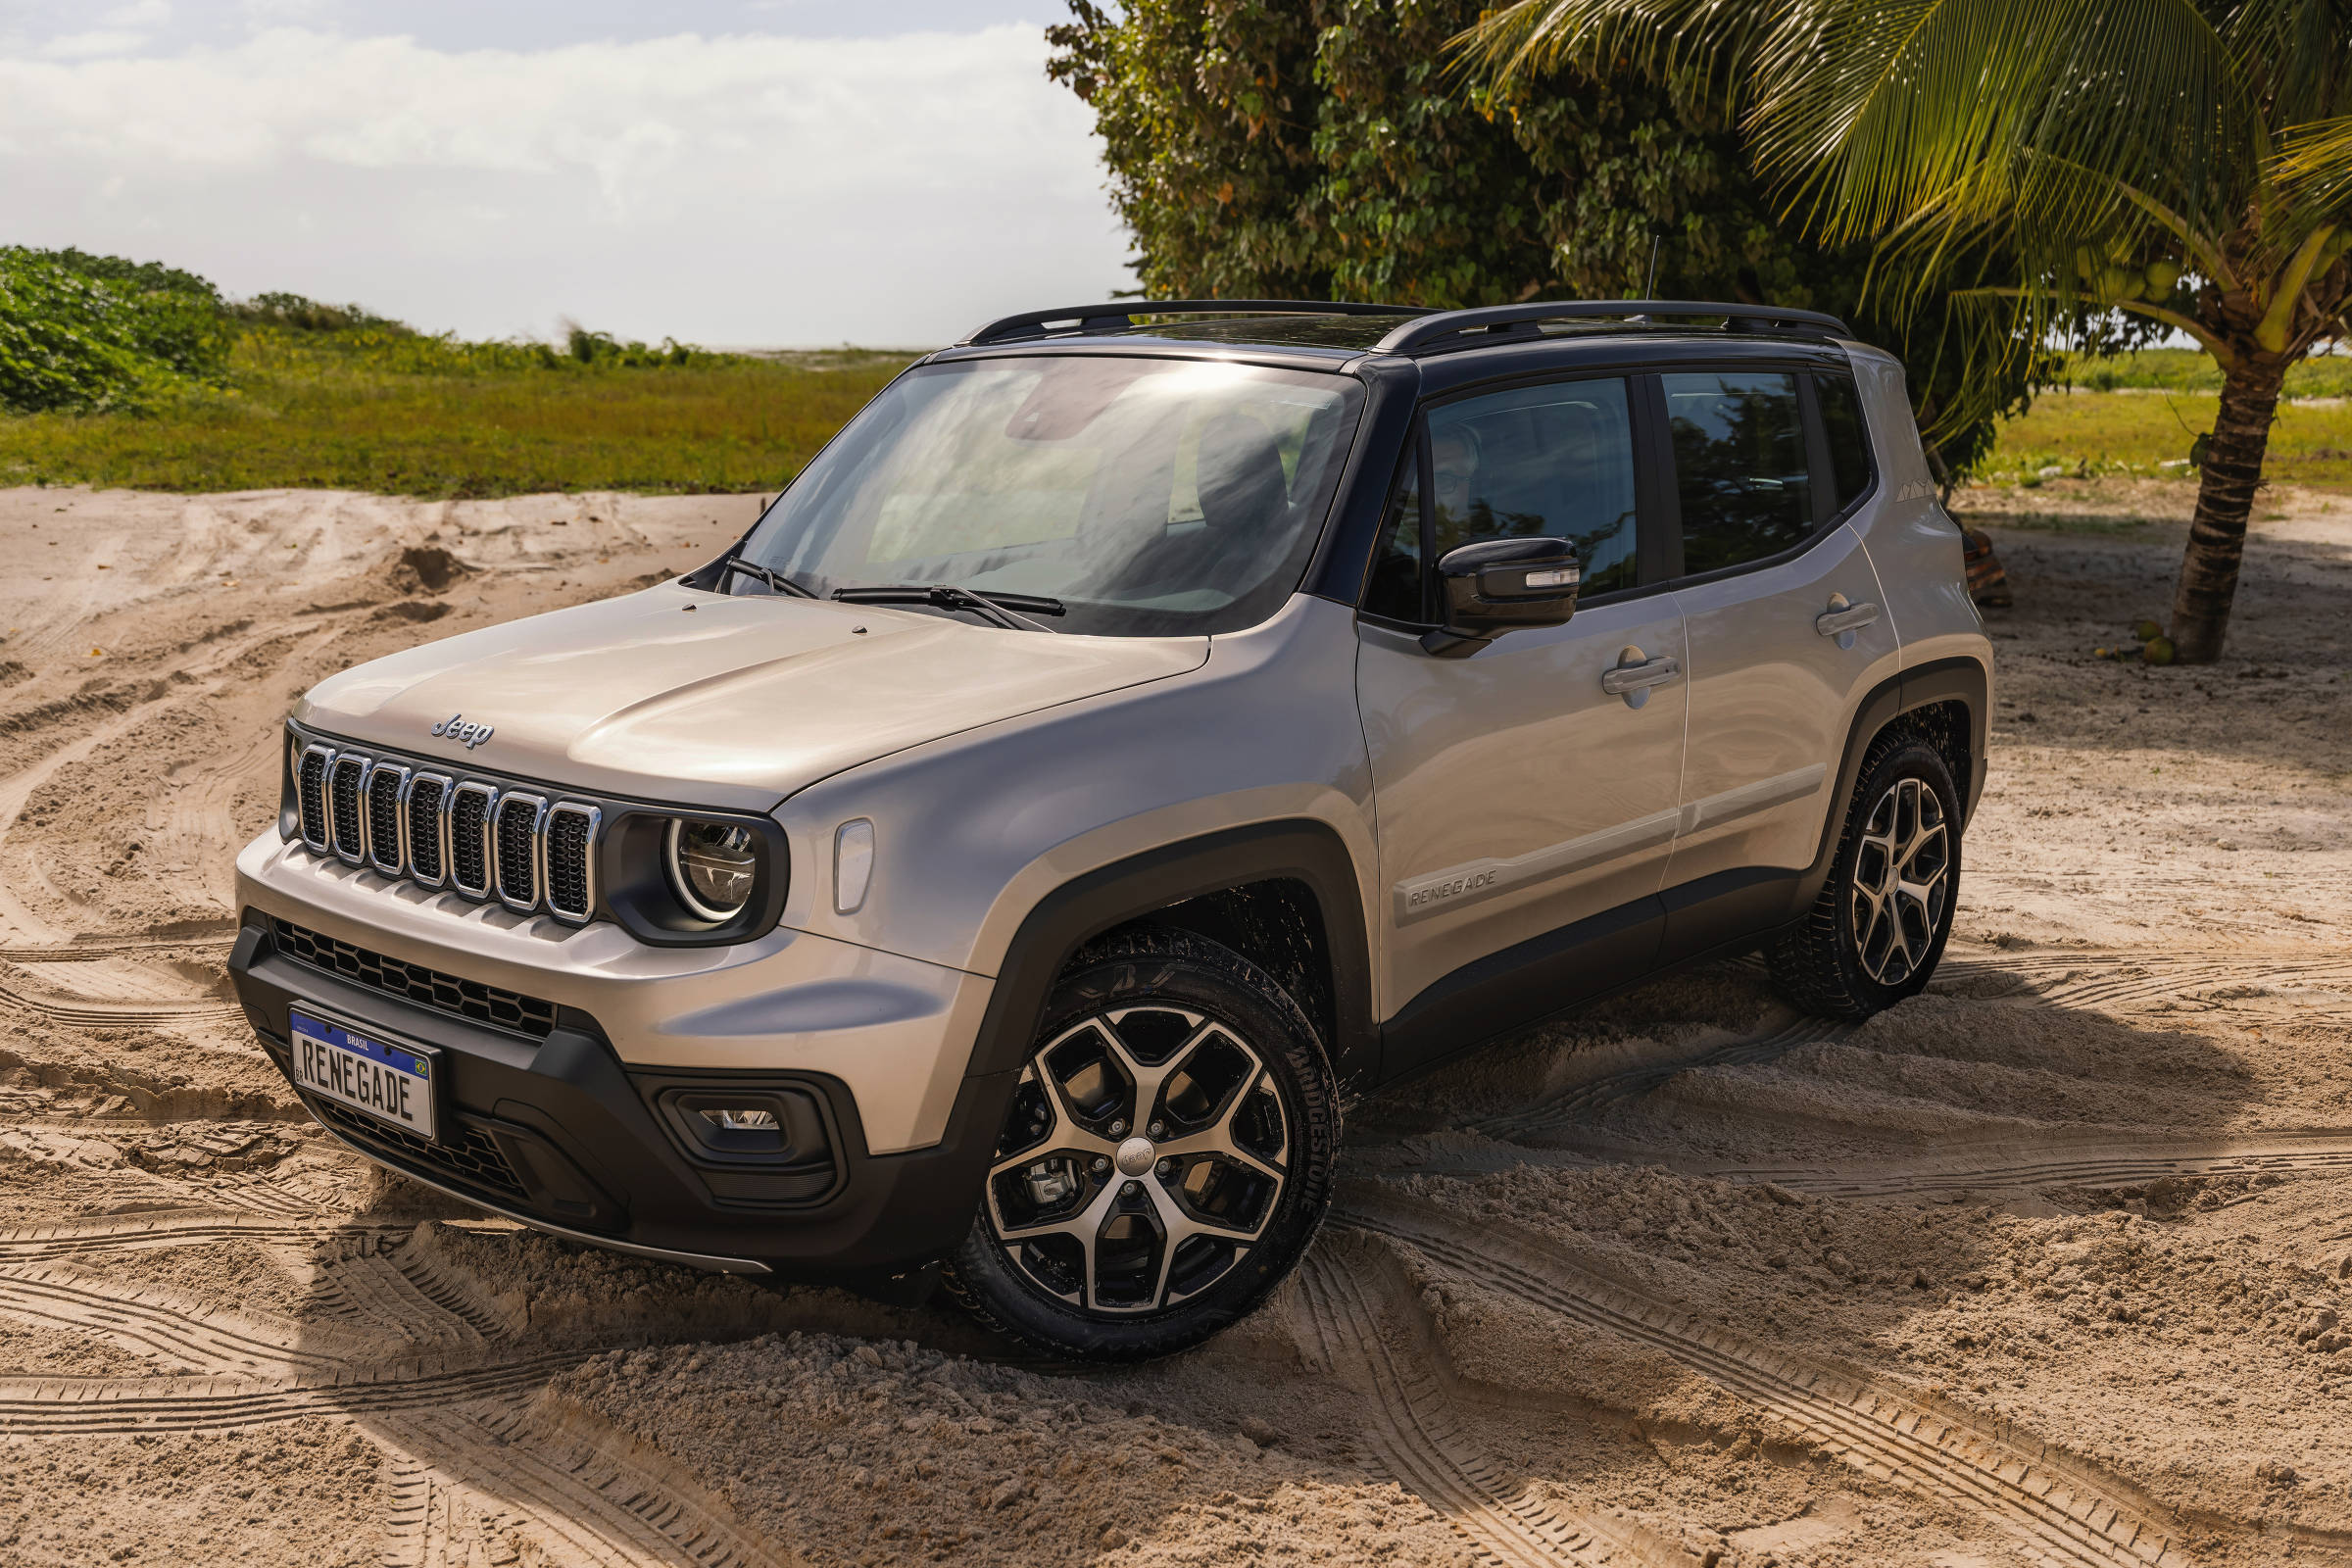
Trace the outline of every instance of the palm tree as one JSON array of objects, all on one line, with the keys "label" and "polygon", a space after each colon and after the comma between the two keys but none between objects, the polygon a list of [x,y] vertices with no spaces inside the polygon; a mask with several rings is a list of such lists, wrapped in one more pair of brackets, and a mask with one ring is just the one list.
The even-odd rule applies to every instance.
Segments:
[{"label": "palm tree", "polygon": [[1971,258],[2002,257],[2005,272],[1951,294],[1954,341],[1982,372],[2063,339],[2114,338],[2115,313],[2196,339],[2217,361],[2225,378],[2173,609],[2172,641],[2181,662],[2211,662],[2222,651],[2251,510],[2286,368],[2345,328],[2352,274],[2352,0],[1516,0],[1454,40],[1465,66],[1512,93],[1560,64],[1596,74],[1632,69],[1737,114],[1755,162],[1795,217],[1822,242],[1876,241],[1875,286],[1922,303]]}]

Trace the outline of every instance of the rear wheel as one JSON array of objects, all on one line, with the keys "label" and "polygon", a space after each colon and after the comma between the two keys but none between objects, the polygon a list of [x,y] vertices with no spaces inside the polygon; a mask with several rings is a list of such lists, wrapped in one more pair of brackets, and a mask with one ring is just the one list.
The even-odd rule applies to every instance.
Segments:
[{"label": "rear wheel", "polygon": [[1924,989],[1943,952],[1952,923],[1959,879],[1961,824],[1958,793],[1940,753],[1919,739],[1895,735],[1876,742],[1861,771],[1832,873],[1803,927],[1777,942],[1767,956],[1776,985],[1794,1004],[1813,1014],[1863,1019]]},{"label": "rear wheel", "polygon": [[1116,935],[1083,951],[1058,982],[1007,1113],[972,1230],[946,1272],[950,1292],[992,1327],[1034,1348],[1073,1357],[1117,1361],[1162,1355],[1200,1343],[1252,1309],[1303,1253],[1328,1204],[1339,1119],[1334,1085],[1310,1022],[1280,985],[1231,950],[1186,932],[1143,930]]}]

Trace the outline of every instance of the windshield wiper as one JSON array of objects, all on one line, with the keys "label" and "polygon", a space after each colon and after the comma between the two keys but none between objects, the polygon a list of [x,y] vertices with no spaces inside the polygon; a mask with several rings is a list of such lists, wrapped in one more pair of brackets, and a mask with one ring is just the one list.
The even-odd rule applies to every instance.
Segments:
[{"label": "windshield wiper", "polygon": [[839,602],[874,604],[927,604],[936,608],[968,612],[1006,629],[1048,630],[1015,612],[1055,616],[1066,614],[1066,606],[1059,600],[1048,597],[1005,593],[985,594],[954,584],[849,587],[836,589],[830,597]]},{"label": "windshield wiper", "polygon": [[741,573],[761,581],[777,593],[812,599],[818,597],[814,592],[784,575],[736,554],[731,554],[721,559],[718,585],[723,586],[730,574]]}]

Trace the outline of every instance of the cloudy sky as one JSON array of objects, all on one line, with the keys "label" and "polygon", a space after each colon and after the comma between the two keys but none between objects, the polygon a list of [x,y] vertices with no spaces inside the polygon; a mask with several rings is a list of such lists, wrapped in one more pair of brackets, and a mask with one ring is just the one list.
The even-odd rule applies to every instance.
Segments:
[{"label": "cloudy sky", "polygon": [[1003,311],[1094,300],[1132,283],[1084,106],[1043,77],[1043,26],[1062,14],[1058,0],[135,0],[129,4],[0,1],[0,243],[81,247],[193,268],[235,295],[283,288],[470,335],[548,334],[562,317],[625,335],[728,345],[945,342]]}]

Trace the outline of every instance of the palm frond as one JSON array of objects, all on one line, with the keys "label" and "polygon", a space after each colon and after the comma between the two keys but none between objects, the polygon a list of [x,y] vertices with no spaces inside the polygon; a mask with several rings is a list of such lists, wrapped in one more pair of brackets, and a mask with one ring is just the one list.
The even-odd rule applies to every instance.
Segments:
[{"label": "palm frond", "polygon": [[1779,29],[1770,8],[1730,0],[1514,0],[1448,41],[1460,66],[1502,87],[1568,66],[1599,77],[1626,69],[1709,104],[1736,111],[1755,61]]},{"label": "palm frond", "polygon": [[2270,166],[2270,173],[2278,187],[2298,209],[2320,222],[2352,220],[2352,114],[2294,127],[2282,141],[2280,150]]},{"label": "palm frond", "polygon": [[2242,0],[2229,13],[2224,33],[2240,72],[2265,106],[2268,125],[2288,129],[2352,114],[2352,0]]},{"label": "palm frond", "polygon": [[1794,193],[1823,238],[1840,240],[1879,234],[1932,201],[1981,215],[2029,204],[2064,214],[2050,199],[2079,193],[2071,177],[2058,190],[2036,180],[2035,159],[2048,159],[2135,186],[2202,219],[2244,195],[2230,174],[2242,167],[2252,115],[2224,41],[2193,0],[1812,0],[1819,27],[1805,51],[1762,59],[1748,122],[1761,169]]}]

